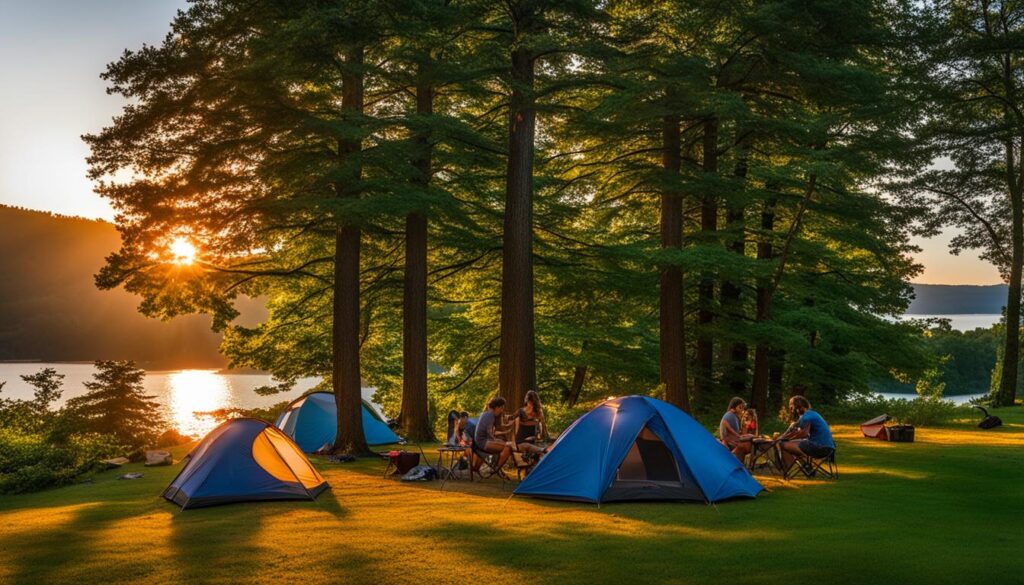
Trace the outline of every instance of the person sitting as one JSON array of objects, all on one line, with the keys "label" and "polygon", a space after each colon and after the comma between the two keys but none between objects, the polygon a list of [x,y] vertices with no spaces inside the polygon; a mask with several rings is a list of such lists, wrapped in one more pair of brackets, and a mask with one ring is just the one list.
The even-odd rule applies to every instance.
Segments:
[{"label": "person sitting", "polygon": [[[495,438],[495,425],[504,412],[506,401],[501,397],[497,397],[490,400],[487,405],[487,409],[481,414],[475,428],[474,439],[474,449],[480,452],[499,455],[494,469],[501,469],[511,455],[515,445],[509,441],[502,441]],[[473,458],[473,471],[478,473],[483,461],[478,455]]]},{"label": "person sitting", "polygon": [[789,409],[793,417],[798,419],[779,439],[779,448],[782,460],[782,470],[787,473],[794,463],[802,456],[808,456],[817,459],[826,458],[834,452],[835,445],[829,425],[819,413],[811,409],[809,401],[804,396],[796,395],[789,400]]},{"label": "person sitting", "polygon": [[[471,432],[475,432],[475,427],[469,421],[468,412],[464,411],[459,412],[453,411],[454,416],[454,420],[451,426],[451,433],[446,441],[446,445],[452,447],[460,447],[469,445],[472,441],[472,437]],[[469,427],[473,427],[472,431],[467,432]]]},{"label": "person sitting", "polygon": [[543,408],[538,393],[532,389],[525,394],[524,406],[519,409],[516,414],[516,421],[515,442],[518,452],[537,455],[546,453],[547,449],[537,445],[536,441],[541,438],[544,419]]},{"label": "person sitting", "polygon": [[742,421],[742,433],[756,436],[759,434],[758,419],[756,410],[752,408],[748,408],[744,410]]},{"label": "person sitting", "polygon": [[719,439],[742,463],[745,459],[746,455],[750,452],[752,435],[742,433],[740,421],[746,406],[745,401],[741,398],[735,397],[730,400],[727,411],[722,417],[719,428]]}]

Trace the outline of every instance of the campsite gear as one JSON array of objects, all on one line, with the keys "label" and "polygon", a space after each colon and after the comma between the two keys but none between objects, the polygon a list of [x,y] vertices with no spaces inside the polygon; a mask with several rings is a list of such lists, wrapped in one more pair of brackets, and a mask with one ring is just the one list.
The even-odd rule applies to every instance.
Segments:
[{"label": "campsite gear", "polygon": [[982,420],[978,425],[979,428],[987,430],[1000,426],[1004,423],[1002,421],[999,417],[989,414],[987,410],[983,407],[978,405],[972,407],[981,410],[984,416]]},{"label": "campsite gear", "polygon": [[864,436],[870,438],[874,438],[885,441],[889,439],[887,428],[885,423],[889,421],[890,418],[886,413],[861,424],[860,428]]},{"label": "campsite gear", "polygon": [[163,493],[164,497],[186,509],[244,501],[283,500],[313,500],[329,486],[295,443],[275,427],[263,421],[250,418],[237,418],[226,421],[208,433],[184,459],[182,469]]},{"label": "campsite gear", "polygon": [[328,460],[335,463],[346,463],[356,461],[356,456],[348,454],[336,455],[330,454],[323,456]]},{"label": "campsite gear", "polygon": [[863,423],[860,426],[862,432],[865,437],[894,442],[914,442],[915,428],[911,425],[886,425],[891,420],[888,414],[884,414]]},{"label": "campsite gear", "polygon": [[645,396],[629,396],[607,400],[581,417],[562,433],[546,455],[516,489],[515,494],[598,503],[627,500],[690,500],[710,503],[736,497],[755,497],[763,488],[737,459],[702,426],[683,411],[666,402]]},{"label": "campsite gear", "polygon": [[829,454],[821,458],[815,458],[805,454],[798,456],[794,463],[783,475],[784,479],[792,479],[801,474],[808,478],[813,478],[819,475],[827,479],[838,479],[839,472],[835,457],[835,448]]},{"label": "campsite gear", "polygon": [[503,490],[506,483],[512,480],[497,463],[500,454],[489,453],[475,447],[475,444],[472,448],[472,453],[482,461],[481,466],[474,472],[471,461],[469,477],[472,482],[474,474],[478,475],[481,480],[496,476],[501,480]]},{"label": "campsite gear", "polygon": [[118,477],[119,480],[129,480],[140,479],[145,475],[143,473],[135,472],[131,472],[133,473],[128,473]]},{"label": "campsite gear", "polygon": [[129,458],[123,457],[115,457],[115,458],[103,460],[99,461],[105,466],[105,469],[112,469],[117,468],[121,466],[130,462]]},{"label": "campsite gear", "polygon": [[[327,392],[313,392],[294,401],[281,413],[275,424],[279,429],[295,441],[304,452],[313,453],[326,444],[333,445],[337,432],[337,410],[334,394]],[[362,407],[362,422],[365,439],[368,445],[380,445],[397,443],[401,440],[367,401],[363,400]]]},{"label": "campsite gear", "polygon": [[171,454],[167,451],[161,450],[146,450],[145,455],[146,461],[144,466],[159,466],[172,465],[173,461]]},{"label": "campsite gear", "polygon": [[887,428],[888,440],[892,442],[914,442],[915,434],[915,427],[912,425],[892,425]]},{"label": "campsite gear", "polygon": [[770,438],[764,437],[756,437],[751,440],[751,451],[748,457],[748,463],[747,467],[750,472],[760,469],[770,474],[777,474],[782,475],[782,471],[778,464],[775,454],[775,450],[776,442]]},{"label": "campsite gear", "polygon": [[387,454],[388,460],[388,464],[385,469],[384,475],[386,476],[390,474],[403,475],[409,472],[409,471],[420,464],[420,453],[392,450]]},{"label": "campsite gear", "polygon": [[465,447],[443,446],[437,449],[438,453],[437,462],[435,466],[442,481],[442,489],[445,482],[450,479],[457,479],[456,472],[465,452]]},{"label": "campsite gear", "polygon": [[438,475],[438,470],[429,465],[417,465],[406,473],[402,475],[401,480],[406,482],[415,481],[431,481],[437,479]]}]

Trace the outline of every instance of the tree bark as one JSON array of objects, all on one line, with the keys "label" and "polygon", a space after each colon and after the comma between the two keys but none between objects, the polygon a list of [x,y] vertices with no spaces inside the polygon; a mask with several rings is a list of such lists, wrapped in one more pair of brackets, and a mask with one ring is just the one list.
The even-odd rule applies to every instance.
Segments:
[{"label": "tree bark", "polygon": [[532,233],[533,164],[535,127],[534,80],[534,56],[529,48],[518,45],[511,53],[512,88],[510,101],[509,142],[506,178],[506,197],[503,230],[503,248],[499,382],[499,392],[512,406],[522,404],[525,392],[536,387],[534,324]]},{"label": "tree bark", "polygon": [[[710,328],[714,320],[713,304],[714,298],[714,275],[706,270],[701,275],[698,287],[698,335],[696,351],[696,369],[694,379],[694,403],[699,405],[707,399],[712,389],[713,377],[713,339]],[[718,172],[717,138],[718,134],[718,122],[716,118],[711,118],[705,122],[703,130],[703,170],[705,175]],[[703,192],[701,199],[701,224],[702,240],[705,245],[709,244],[717,228],[717,199],[713,193]]]},{"label": "tree bark", "polygon": [[[349,223],[346,218],[341,218],[335,233],[334,289],[332,335],[332,355],[333,359],[332,384],[337,406],[337,432],[333,450],[337,453],[360,455],[372,454],[366,443],[362,422],[362,411],[359,320],[360,316],[360,271],[361,231],[358,224]],[[363,108],[363,76],[359,70],[363,62],[363,47],[356,47],[346,53],[346,70],[342,77],[342,110],[360,113]],[[342,138],[338,140],[338,162],[347,179],[335,184],[335,192],[338,197],[357,198],[360,194],[352,188],[361,179],[361,166],[353,158],[361,149],[360,139]]]},{"label": "tree bark", "polygon": [[588,368],[584,365],[577,365],[574,370],[574,375],[566,402],[567,406],[574,407],[577,403],[583,388],[587,373]]},{"label": "tree bark", "polygon": [[785,362],[785,351],[777,349],[770,349],[768,356],[768,397],[767,404],[769,409],[773,412],[778,412],[782,406],[783,386],[783,381]]},{"label": "tree bark", "polygon": [[[748,345],[740,340],[724,344],[723,354],[729,360],[724,369],[725,384],[733,395],[742,395],[747,387],[748,363]],[[745,209],[741,196],[738,202],[735,197],[726,202],[726,225],[729,236],[729,250],[741,258],[745,255]],[[744,317],[741,299],[741,285],[728,278],[722,281],[720,294],[723,314],[734,323],[742,321]],[[739,188],[744,186],[748,171],[748,154],[750,147],[749,136],[741,134],[736,139],[737,159],[733,175]]]},{"label": "tree bark", "polygon": [[[665,400],[689,413],[690,408],[687,383],[683,295],[683,278],[681,266],[673,263],[662,267],[660,278],[660,378],[665,387]],[[682,218],[683,196],[674,186],[664,188],[661,197],[661,244],[663,249],[681,250],[682,245]],[[679,116],[669,115],[663,118],[663,166],[666,182],[678,176],[681,168],[681,133]]]},{"label": "tree bark", "polygon": [[[771,349],[767,342],[759,341],[755,348],[752,382],[751,407],[761,412],[765,412],[768,398],[770,375],[770,355]],[[774,228],[775,208],[776,202],[774,198],[767,200],[762,210],[760,226],[762,234],[757,246],[757,260],[767,262],[771,261],[773,256],[773,249],[771,234]],[[771,293],[770,285],[767,278],[760,278],[757,284],[756,293],[756,317],[759,322],[763,320],[767,312],[768,302],[768,297]]]},{"label": "tree bark", "polygon": [[1024,205],[1022,193],[1024,186],[1012,171],[1014,158],[1012,146],[1007,145],[1007,153],[1011,215],[1011,254],[1006,311],[1006,330],[999,392],[996,401],[999,406],[1013,406],[1015,402],[1020,354],[1021,281],[1024,262]]},{"label": "tree bark", "polygon": [[[414,441],[433,441],[435,437],[429,420],[427,382],[427,277],[428,219],[421,211],[413,211],[406,216],[403,312],[403,393],[400,419],[407,438]],[[431,180],[432,148],[428,129],[415,138],[415,158],[413,165],[417,171],[415,182],[425,195]],[[433,112],[433,88],[424,80],[416,86],[416,112],[422,116],[430,116]],[[419,75],[423,78],[423,64]]]}]

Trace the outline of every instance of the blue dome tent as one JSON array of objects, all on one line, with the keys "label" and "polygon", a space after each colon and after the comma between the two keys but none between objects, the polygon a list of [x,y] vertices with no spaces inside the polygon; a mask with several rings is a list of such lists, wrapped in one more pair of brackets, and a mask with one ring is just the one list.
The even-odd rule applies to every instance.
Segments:
[{"label": "blue dome tent", "polygon": [[205,436],[195,448],[186,456],[184,466],[164,492],[164,497],[186,509],[246,501],[281,500],[312,500],[329,486],[293,441],[270,424],[260,420],[248,418],[227,420]]},{"label": "blue dome tent", "polygon": [[[337,411],[334,394],[327,392],[314,392],[293,401],[277,419],[276,426],[295,441],[304,452],[310,453],[318,450],[325,445],[333,444],[337,433]],[[362,406],[362,421],[365,439],[369,445],[379,445],[397,443],[400,439],[374,409],[364,400]]]},{"label": "blue dome tent", "polygon": [[737,497],[755,497],[763,488],[737,459],[695,420],[678,408],[663,401],[643,396],[627,396],[606,401],[575,421],[558,439],[550,451],[516,489],[515,494],[598,503],[631,500],[690,500],[710,503]]}]

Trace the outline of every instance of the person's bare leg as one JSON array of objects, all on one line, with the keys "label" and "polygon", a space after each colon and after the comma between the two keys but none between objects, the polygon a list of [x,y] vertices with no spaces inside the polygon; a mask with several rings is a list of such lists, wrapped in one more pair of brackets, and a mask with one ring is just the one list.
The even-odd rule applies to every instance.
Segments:
[{"label": "person's bare leg", "polygon": [[500,454],[497,464],[497,468],[500,469],[502,468],[510,457],[512,453],[512,449],[510,445],[505,445]]},{"label": "person's bare leg", "polygon": [[751,443],[749,442],[741,442],[736,445],[732,452],[742,464],[745,460],[745,458],[750,451]]},{"label": "person's bare leg", "polygon": [[517,447],[520,452],[532,453],[533,454],[541,454],[544,452],[544,448],[538,446],[532,443],[519,443]]},{"label": "person's bare leg", "polygon": [[788,471],[797,459],[799,457],[803,456],[803,452],[800,450],[798,441],[785,441],[780,444],[781,449],[780,449],[783,461],[783,471]]}]

